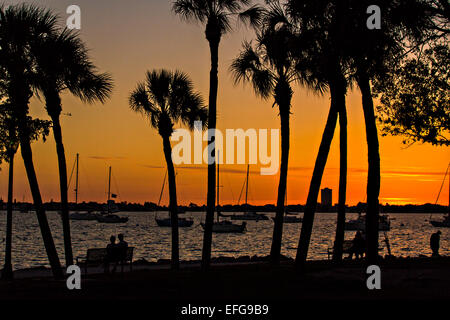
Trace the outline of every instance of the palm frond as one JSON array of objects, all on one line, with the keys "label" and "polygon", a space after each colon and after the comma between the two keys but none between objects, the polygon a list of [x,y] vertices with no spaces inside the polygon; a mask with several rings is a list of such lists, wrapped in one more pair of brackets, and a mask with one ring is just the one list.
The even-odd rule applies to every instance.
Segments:
[{"label": "palm frond", "polygon": [[188,75],[178,70],[174,72],[163,70],[157,70],[147,71],[146,76],[146,82],[138,84],[137,88],[131,93],[129,100],[130,108],[134,111],[141,113],[149,117],[151,122],[152,126],[158,129],[159,133],[163,136],[171,135],[173,131],[173,127],[175,123],[179,122],[192,129],[195,121],[200,120],[206,126],[207,111],[203,104],[203,100],[200,94],[194,91],[194,86]]},{"label": "palm frond", "polygon": [[178,0],[172,3],[172,10],[175,14],[179,15],[184,19],[188,21],[195,21],[197,20],[203,23],[205,23],[208,17],[208,8],[206,4],[207,1],[203,0]]},{"label": "palm frond", "polygon": [[261,58],[261,54],[254,50],[251,44],[252,43],[244,42],[243,46],[243,50],[237,58],[231,63],[230,69],[234,77],[234,83],[237,84],[240,82],[249,82],[251,83],[256,94],[262,98],[267,99],[273,91],[274,85],[274,78],[272,72],[266,67],[268,66],[262,64]]},{"label": "palm frond", "polygon": [[239,21],[241,21],[245,24],[250,26],[256,29],[260,27],[262,22],[264,13],[265,13],[265,9],[257,5],[253,5],[253,6],[244,11],[239,13],[238,16]]},{"label": "palm frond", "polygon": [[112,76],[108,73],[103,73],[99,74],[93,73],[87,73],[79,82],[77,88],[69,88],[72,92],[80,98],[83,102],[92,103],[98,101],[104,103],[110,98],[114,86]]}]

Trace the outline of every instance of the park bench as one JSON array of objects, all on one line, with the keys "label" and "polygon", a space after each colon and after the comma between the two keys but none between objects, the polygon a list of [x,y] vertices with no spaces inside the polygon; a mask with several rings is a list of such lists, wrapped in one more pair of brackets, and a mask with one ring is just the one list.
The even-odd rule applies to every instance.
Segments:
[{"label": "park bench", "polygon": [[[353,241],[351,240],[344,240],[343,245],[343,254],[349,254],[351,253],[351,249],[353,245]],[[333,255],[334,251],[334,247],[332,248],[328,248],[327,252],[328,254],[328,258],[330,261],[330,259]]]},{"label": "park bench", "polygon": [[[77,265],[84,265],[86,275],[87,274],[88,266],[98,266],[105,263],[108,253],[107,248],[92,248],[88,249],[85,257],[77,257],[76,260]],[[121,271],[123,272],[125,263],[129,263],[130,267],[130,271],[132,271],[132,262],[134,247],[128,247],[126,248],[115,248],[114,247],[112,257],[108,257],[109,263],[119,263],[121,266]],[[122,249],[126,249],[125,253]]]},{"label": "park bench", "polygon": [[[351,254],[351,250],[353,245],[353,240],[344,240],[343,245],[343,254]],[[334,247],[332,248],[328,248],[327,252],[328,256],[328,261],[333,255],[334,251]],[[391,256],[389,244],[387,242],[387,246],[389,254]],[[380,246],[379,245],[378,251],[382,251],[384,248]],[[383,240],[386,242],[388,240]],[[387,235],[386,238],[387,239]]]}]

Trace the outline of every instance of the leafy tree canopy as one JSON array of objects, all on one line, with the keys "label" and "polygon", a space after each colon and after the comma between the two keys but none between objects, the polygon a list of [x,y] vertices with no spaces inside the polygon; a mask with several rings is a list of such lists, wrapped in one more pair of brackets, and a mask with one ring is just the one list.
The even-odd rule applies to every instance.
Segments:
[{"label": "leafy tree canopy", "polygon": [[450,64],[450,53],[448,45],[444,43],[426,49],[419,57],[405,58],[403,62],[389,71],[386,76],[374,81],[374,92],[380,100],[380,104],[377,106],[378,118],[381,124],[383,135],[403,136],[405,144],[411,144],[416,142],[427,143],[434,145],[450,145],[450,84],[449,80]]}]

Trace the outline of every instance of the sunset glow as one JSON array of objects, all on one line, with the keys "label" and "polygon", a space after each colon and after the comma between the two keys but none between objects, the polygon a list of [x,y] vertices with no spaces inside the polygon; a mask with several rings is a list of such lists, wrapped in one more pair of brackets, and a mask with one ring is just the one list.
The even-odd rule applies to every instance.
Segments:
[{"label": "sunset glow", "polygon": [[[171,70],[178,69],[189,74],[196,88],[206,101],[209,85],[209,51],[202,27],[184,23],[170,12],[171,1],[155,1],[137,0],[121,1],[99,0],[94,1],[78,0],[82,13],[81,36],[91,50],[91,56],[102,72],[110,72],[116,82],[112,99],[104,104],[85,105],[69,94],[64,94],[62,125],[69,175],[72,169],[76,154],[80,153],[80,201],[106,201],[107,175],[108,165],[113,167],[113,188],[119,196],[118,201],[139,202],[157,202],[166,168],[161,139],[157,132],[149,126],[148,120],[130,111],[128,104],[128,95],[138,82],[143,80],[147,70],[164,68]],[[381,169],[381,185],[380,202],[395,204],[435,203],[450,157],[449,148],[417,144],[407,147],[401,143],[401,138],[380,137]],[[289,204],[304,204],[329,106],[329,95],[318,96],[304,88],[296,86],[294,94],[291,123],[291,143],[287,191]],[[256,97],[248,86],[234,86],[228,69],[232,59],[237,56],[243,40],[251,40],[254,34],[242,25],[237,31],[226,36],[221,43],[219,58],[218,128],[224,131],[228,128],[259,129],[280,128],[277,109],[272,107],[273,100],[264,101]],[[355,90],[347,95],[349,124],[348,171],[347,203],[351,205],[365,201],[367,168],[367,148],[360,92]],[[33,145],[33,155],[44,201],[59,201],[57,161],[53,137]],[[177,168],[178,202],[182,204],[206,203],[206,166],[182,165]],[[251,167],[249,203],[259,205],[276,202],[278,176],[260,176],[258,164]],[[221,204],[236,204],[245,178],[246,165],[223,165],[221,179]],[[333,202],[337,202],[339,157],[338,126],[321,186],[333,189]],[[18,155],[14,191],[16,200],[32,202],[21,158]],[[72,1],[60,0],[45,0],[36,2],[59,13],[63,22],[66,17],[65,10]],[[32,115],[44,119],[48,119],[43,102],[34,97],[31,104]],[[5,165],[0,172],[0,197],[5,201],[7,192],[7,171]],[[448,205],[449,183],[445,182],[438,204]],[[69,190],[69,200],[74,201],[73,180]],[[162,203],[167,204],[169,195],[165,193]],[[12,5],[20,1],[9,1]]]}]

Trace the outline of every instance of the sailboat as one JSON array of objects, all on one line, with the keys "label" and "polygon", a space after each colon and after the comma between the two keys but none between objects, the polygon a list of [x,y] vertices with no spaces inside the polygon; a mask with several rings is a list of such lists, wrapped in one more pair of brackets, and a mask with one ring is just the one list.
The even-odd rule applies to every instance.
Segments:
[{"label": "sailboat", "polygon": [[[435,227],[443,227],[447,228],[450,227],[450,175],[449,177],[449,211],[447,215],[443,217],[443,220],[439,221],[435,220],[431,220],[431,217],[430,219],[430,223]],[[448,173],[449,173],[450,163],[449,163],[439,192],[436,200],[435,204],[437,204],[443,186]]]},{"label": "sailboat", "polygon": [[[89,212],[85,213],[81,213],[77,211],[75,212],[74,212],[69,215],[69,219],[74,220],[96,220],[98,215],[94,213]],[[78,201],[79,181],[79,154],[77,153],[75,162],[76,168],[76,179],[75,184],[76,182],[75,189],[75,204],[76,206]]]},{"label": "sailboat", "polygon": [[[246,211],[242,214],[238,215],[232,215],[231,218],[233,220],[253,220],[257,221],[262,220],[268,220],[268,218],[266,215],[257,213],[254,211]],[[249,175],[249,164],[247,167],[247,171],[245,183],[246,190],[245,195],[245,207],[248,208],[248,195]]]},{"label": "sailboat", "polygon": [[[364,231],[365,233],[366,225],[366,216],[359,213],[357,219],[351,220],[345,222],[345,230],[348,231]],[[379,219],[378,228],[379,231],[390,231],[390,220],[388,215],[379,215]]]},{"label": "sailboat", "polygon": [[[168,217],[164,218],[160,218],[158,217],[158,213],[156,213],[155,216],[155,220],[158,226],[161,227],[172,227],[170,213],[168,213]],[[190,227],[192,226],[194,221],[191,219],[186,218],[182,217],[178,217],[178,227]],[[160,195],[158,203],[158,208],[160,205],[167,177],[167,170],[166,172],[164,178]],[[179,210],[178,213],[179,214],[185,213]]]},{"label": "sailboat", "polygon": [[112,170],[110,165],[109,169],[109,173],[108,194],[108,198],[106,208],[107,206],[107,212],[96,216],[97,221],[103,223],[124,223],[128,221],[128,217],[120,217],[111,213],[115,212],[119,211],[115,203],[111,198],[117,196],[111,193],[111,172]]},{"label": "sailboat", "polygon": [[[219,181],[219,163],[217,163],[217,204],[216,206],[217,220],[218,221],[214,222],[213,221],[212,232],[217,233],[243,233],[246,229],[246,222],[242,222],[242,224],[235,224],[228,220],[220,220],[220,217],[224,217],[225,216],[221,214],[219,209],[220,205],[219,198],[219,190],[220,186]],[[202,228],[205,229],[205,224],[201,223]]]}]

